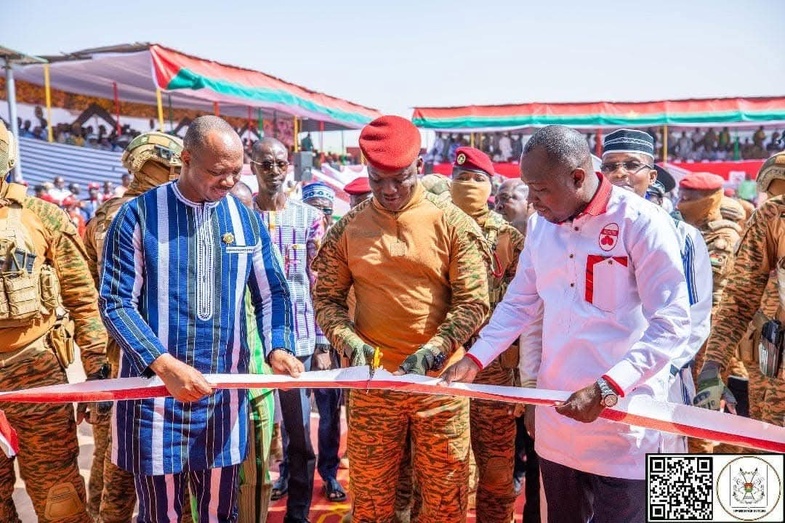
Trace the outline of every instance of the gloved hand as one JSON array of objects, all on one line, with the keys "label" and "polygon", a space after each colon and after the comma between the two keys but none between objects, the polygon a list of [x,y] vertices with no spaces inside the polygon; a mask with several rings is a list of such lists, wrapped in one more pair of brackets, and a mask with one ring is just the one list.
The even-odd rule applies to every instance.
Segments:
[{"label": "gloved hand", "polygon": [[[94,402],[78,403],[76,413],[76,421],[79,425],[82,421],[86,421],[90,424],[98,424],[109,421],[112,409],[113,402]],[[106,364],[96,373],[87,377],[86,381],[100,380],[109,378],[110,372],[110,368],[108,364]]]},{"label": "gloved hand", "polygon": [[726,405],[731,413],[735,413],[735,406],[737,402],[733,394],[726,386],[723,382],[720,375],[720,365],[712,361],[706,361],[698,376],[697,392],[692,405],[702,408],[714,410],[722,410]]},{"label": "gloved hand", "polygon": [[399,366],[399,371],[395,374],[410,374],[408,373],[423,375],[432,370],[439,370],[443,365],[446,358],[443,353],[425,344],[419,349],[405,359],[403,363]]},{"label": "gloved hand", "polygon": [[333,357],[330,345],[317,344],[313,356],[312,371],[315,367],[316,370],[329,370],[333,368]]},{"label": "gloved hand", "polygon": [[347,356],[350,360],[352,366],[368,366],[373,360],[375,349],[367,344],[363,344],[357,348],[353,348],[348,351]]}]

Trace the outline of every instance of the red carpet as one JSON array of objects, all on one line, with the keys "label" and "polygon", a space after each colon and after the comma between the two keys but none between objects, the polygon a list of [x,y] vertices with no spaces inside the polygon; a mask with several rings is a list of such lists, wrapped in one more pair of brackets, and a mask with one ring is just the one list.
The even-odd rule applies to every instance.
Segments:
[{"label": "red carpet", "polygon": [[[342,503],[330,503],[322,493],[322,482],[318,472],[315,474],[314,487],[310,517],[311,523],[340,523],[343,516],[351,511],[351,493],[347,488],[348,482],[348,470],[339,468],[338,480],[347,492],[349,499]],[[286,505],[286,497],[271,504],[267,521],[271,523],[283,523]],[[317,443],[318,415],[312,413],[311,426],[311,433],[314,449]],[[514,521],[518,523],[522,521],[523,499],[522,495],[517,498]],[[342,438],[340,456],[345,452],[345,440],[346,430],[345,423],[342,423]],[[468,521],[475,522],[474,512],[470,511]],[[274,480],[278,477],[277,465],[272,474]]]}]

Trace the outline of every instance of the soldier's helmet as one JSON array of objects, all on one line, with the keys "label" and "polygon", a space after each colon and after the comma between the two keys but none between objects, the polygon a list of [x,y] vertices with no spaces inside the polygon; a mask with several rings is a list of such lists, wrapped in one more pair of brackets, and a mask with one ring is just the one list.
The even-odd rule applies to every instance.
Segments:
[{"label": "soldier's helmet", "polygon": [[785,151],[774,154],[768,158],[761,167],[757,176],[757,185],[759,191],[768,193],[768,190],[772,182],[776,179],[781,179],[785,180]]},{"label": "soldier's helmet", "polygon": [[0,177],[5,178],[5,175],[13,169],[17,161],[18,153],[17,143],[13,134],[9,131],[1,119],[0,122]]},{"label": "soldier's helmet", "polygon": [[[169,170],[169,180],[177,177],[182,166],[181,154],[183,150],[183,143],[180,138],[156,131],[152,131],[140,135],[133,139],[126,148],[121,159],[123,165],[135,178],[139,178],[145,165],[149,162],[154,162]],[[161,183],[167,180],[157,180]]]}]

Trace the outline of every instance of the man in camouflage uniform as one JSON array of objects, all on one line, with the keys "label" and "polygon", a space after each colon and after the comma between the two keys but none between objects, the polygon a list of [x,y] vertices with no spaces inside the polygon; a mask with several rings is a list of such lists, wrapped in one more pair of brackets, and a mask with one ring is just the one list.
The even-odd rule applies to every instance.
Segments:
[{"label": "man in camouflage uniform", "polygon": [[[720,210],[724,195],[722,186],[724,181],[722,177],[709,173],[691,173],[679,182],[680,198],[677,208],[687,223],[697,228],[702,234],[709,252],[713,277],[712,314],[716,311],[722,297],[728,278],[734,265],[734,250],[739,241],[741,229],[736,222],[723,219]],[[729,371],[731,378],[729,400],[729,409],[735,410],[737,398],[742,402],[737,406],[746,416],[747,380],[747,371],[738,359],[733,358]],[[689,448],[691,452],[714,452],[716,444],[711,441],[689,438]],[[704,345],[694,358],[693,377],[697,380],[697,374],[703,363],[705,351]],[[719,448],[715,450],[725,451],[730,449]]]},{"label": "man in camouflage uniform", "polygon": [[[312,266],[319,276],[313,294],[318,321],[335,348],[348,354],[354,367],[372,363],[376,348],[382,351],[381,363],[386,369],[423,374],[440,370],[447,358],[469,338],[485,320],[489,310],[486,263],[487,247],[480,228],[454,205],[427,193],[416,177],[423,160],[418,157],[421,143],[419,131],[407,119],[385,115],[368,124],[360,134],[360,147],[368,163],[369,183],[375,197],[358,205],[331,228]],[[400,468],[407,439],[411,437],[415,480],[422,498],[419,523],[453,523],[466,521],[467,505],[469,437],[469,401],[462,397],[413,395],[403,392],[371,390],[351,393],[348,440],[354,523],[393,523],[396,519],[394,505]],[[357,304],[354,318],[348,313],[347,294],[353,285]]]},{"label": "man in camouflage uniform", "polygon": [[[698,394],[695,400],[695,406],[720,410],[726,389],[721,377],[729,367],[738,347],[742,359],[750,372],[749,400],[751,417],[780,426],[785,426],[785,378],[782,365],[775,376],[763,376],[758,362],[761,327],[769,317],[784,322],[782,291],[785,287],[785,278],[780,268],[785,255],[785,153],[778,153],[767,160],[758,173],[758,189],[771,197],[751,216],[736,253],[734,270],[728,280],[723,300],[716,313],[712,333],[708,341],[705,361],[698,378]],[[777,286],[781,291],[777,299]]]},{"label": "man in camouflage uniform", "polygon": [[[486,523],[509,523],[512,519],[516,496],[513,484],[513,473],[516,427],[515,417],[507,405],[499,402],[479,400],[472,400],[470,409],[471,443],[479,474],[477,487],[476,510],[477,520]],[[499,303],[509,283],[514,277],[518,259],[523,246],[523,235],[499,214],[488,209],[487,202],[492,189],[493,164],[486,154],[472,147],[461,147],[456,152],[451,189],[452,202],[476,221],[481,228],[492,250],[493,257],[488,267],[488,280],[491,311]],[[478,374],[475,383],[507,386],[515,385],[520,346],[516,343]],[[466,343],[469,348],[474,337]]]},{"label": "man in camouflage uniform", "polygon": [[[73,224],[61,209],[40,199],[26,196],[26,187],[3,181],[15,162],[16,150],[13,137],[0,121],[0,280],[3,284],[0,294],[0,391],[68,383],[65,368],[73,361],[74,342],[79,346],[82,362],[88,379],[104,377],[106,335],[97,308],[97,294],[86,263],[84,247]],[[0,403],[0,407],[20,437],[19,466],[39,522],[93,523],[85,508],[85,487],[77,462],[79,448],[72,404],[18,404]],[[14,523],[20,521],[12,499],[16,479],[13,460],[0,453],[0,522]]]},{"label": "man in camouflage uniform", "polygon": [[[177,178],[181,165],[180,154],[183,148],[181,140],[177,137],[154,131],[137,136],[128,146],[121,159],[123,165],[133,177],[123,196],[108,200],[97,209],[95,217],[87,224],[84,241],[89,269],[97,287],[103,263],[103,243],[110,225],[123,204],[150,189]],[[95,446],[88,490],[88,511],[95,517],[100,516],[102,523],[130,523],[136,498],[132,474],[111,463],[111,411],[103,412],[99,416],[95,410],[88,420],[93,426]],[[111,377],[116,378],[119,373],[119,346],[110,336],[107,343],[107,355],[111,368]]]}]

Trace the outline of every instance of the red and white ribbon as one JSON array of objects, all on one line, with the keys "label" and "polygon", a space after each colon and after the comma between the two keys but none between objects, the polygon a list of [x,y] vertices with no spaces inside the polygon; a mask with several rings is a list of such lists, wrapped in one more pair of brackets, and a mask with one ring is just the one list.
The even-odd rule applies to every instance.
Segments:
[{"label": "red and white ribbon", "polygon": [[[307,372],[296,378],[278,375],[207,374],[205,379],[217,389],[277,388],[283,389],[300,388],[381,389],[435,395],[450,395],[507,402],[551,406],[568,398],[571,392],[488,385],[455,383],[449,386],[440,385],[438,378],[414,375],[395,376],[381,368],[370,381],[367,367],[353,367],[345,369]],[[616,407],[602,410],[602,418],[665,432],[715,441],[772,452],[785,453],[785,428],[747,418],[694,407],[657,401],[649,397],[639,395],[620,399]],[[57,403],[111,401],[152,398],[170,396],[159,377],[149,378],[128,378],[49,386],[16,391],[0,392],[0,402]],[[6,446],[15,449],[14,437],[6,433]],[[0,415],[0,446],[3,446],[3,424],[4,416]]]}]

